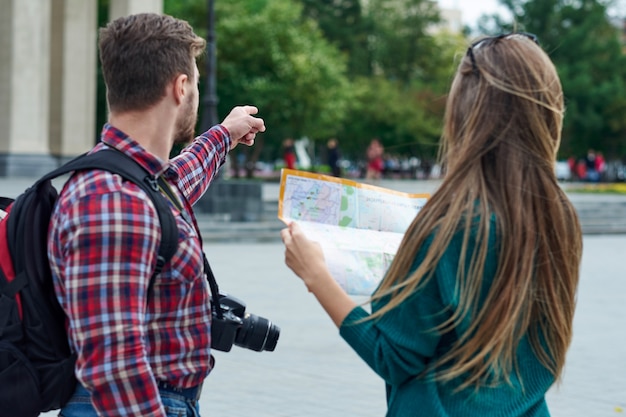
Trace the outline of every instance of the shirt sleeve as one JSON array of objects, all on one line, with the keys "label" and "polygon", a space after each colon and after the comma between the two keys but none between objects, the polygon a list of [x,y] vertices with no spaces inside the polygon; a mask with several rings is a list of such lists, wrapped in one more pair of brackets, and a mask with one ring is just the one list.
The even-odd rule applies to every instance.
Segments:
[{"label": "shirt sleeve", "polygon": [[84,196],[66,207],[66,215],[61,218],[59,241],[65,263],[63,267],[65,294],[70,333],[77,356],[77,378],[92,394],[93,405],[101,416],[166,416],[146,354],[145,323],[147,292],[159,242],[159,227],[155,210],[143,194],[130,192],[125,190]]},{"label": "shirt sleeve", "polygon": [[397,385],[421,373],[435,353],[441,337],[434,329],[441,319],[442,307],[437,291],[437,284],[432,278],[427,285],[402,303],[379,318],[369,319],[369,314],[361,307],[353,308],[340,327],[340,335],[372,369],[390,385]]},{"label": "shirt sleeve", "polygon": [[[435,330],[440,324],[449,319],[451,314],[458,309],[457,274],[463,243],[463,233],[457,233],[447,247],[428,282],[398,306],[386,313],[382,317],[370,320],[369,315],[363,308],[357,307],[348,315],[340,327],[340,334],[368,365],[390,385],[397,385],[423,372],[432,361],[438,359],[440,354],[439,349],[449,345],[451,338],[456,338],[455,334],[466,330],[467,326],[445,336]],[[494,225],[491,229],[489,239],[491,250],[485,266],[484,298],[497,268],[497,245]],[[431,235],[417,254],[411,269],[412,272],[420,263],[433,239]],[[475,247],[475,238],[470,238],[466,259],[467,269]],[[385,302],[384,298],[372,304],[374,310]],[[468,324],[470,320],[468,316],[463,322]]]},{"label": "shirt sleeve", "polygon": [[180,154],[171,160],[172,166],[177,172],[179,178],[178,187],[183,193],[188,202],[192,205],[196,203],[206,191],[219,169],[225,162],[226,156],[230,149],[231,143],[230,135],[226,128],[220,125],[216,125],[206,132],[195,138],[191,144],[182,150]]}]

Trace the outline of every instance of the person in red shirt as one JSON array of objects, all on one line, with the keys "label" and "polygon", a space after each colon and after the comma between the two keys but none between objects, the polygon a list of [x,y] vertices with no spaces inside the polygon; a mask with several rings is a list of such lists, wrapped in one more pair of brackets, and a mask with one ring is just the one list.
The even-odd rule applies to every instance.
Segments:
[{"label": "person in red shirt", "polygon": [[595,169],[597,172],[598,176],[598,180],[602,180],[604,178],[604,174],[606,170],[606,162],[602,152],[597,152],[595,160]]},{"label": "person in red shirt", "polygon": [[[205,41],[196,35],[187,23],[169,16],[154,14],[137,14],[115,20],[100,31],[99,49],[109,108],[109,119],[93,152],[113,147],[131,157],[155,177],[163,176],[179,202],[180,210],[171,202],[179,233],[177,252],[150,284],[161,236],[158,217],[149,197],[136,185],[106,171],[96,170],[77,172],[64,185],[51,219],[48,246],[48,253],[57,297],[67,316],[70,346],[77,357],[75,368],[78,384],[73,396],[60,412],[64,417],[115,416],[167,416],[170,408],[185,409],[188,416],[199,416],[198,400],[203,382],[214,365],[210,347],[211,323],[210,292],[203,271],[203,251],[192,208],[209,186],[230,150],[239,144],[253,145],[256,133],[266,130],[263,119],[252,116],[259,111],[253,106],[235,107],[220,124],[193,139],[199,98],[196,58],[205,49]],[[176,158],[168,158],[173,144],[189,143]]]},{"label": "person in red shirt", "polygon": [[296,163],[297,159],[295,151],[295,147],[293,139],[288,138],[283,141],[283,156],[286,169],[296,169]]},{"label": "person in red shirt", "polygon": [[380,141],[376,138],[371,140],[371,141],[366,150],[366,156],[368,161],[367,166],[366,179],[378,180],[382,178],[382,174],[384,169],[384,159],[383,161],[384,148]]}]

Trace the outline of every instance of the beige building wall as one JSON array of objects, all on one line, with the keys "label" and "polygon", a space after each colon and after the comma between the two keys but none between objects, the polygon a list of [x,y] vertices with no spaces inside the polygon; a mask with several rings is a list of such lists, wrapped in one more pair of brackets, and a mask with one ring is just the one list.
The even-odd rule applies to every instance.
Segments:
[{"label": "beige building wall", "polygon": [[0,175],[12,174],[23,170],[27,172],[43,167],[44,170],[54,165],[54,161],[49,157],[50,151],[48,140],[49,102],[50,84],[49,79],[50,57],[49,39],[51,3],[47,1],[35,0],[0,0],[0,77],[0,153]]},{"label": "beige building wall", "polygon": [[[91,148],[97,140],[100,128],[96,123],[97,41],[97,0],[0,0],[0,133],[0,176],[39,176],[59,165],[66,160]],[[164,0],[111,0],[109,14],[111,19],[135,13],[146,12],[162,13]]]},{"label": "beige building wall", "polygon": [[440,25],[441,29],[447,30],[452,33],[462,33],[463,28],[462,13],[460,9],[441,8],[440,14],[442,21]]},{"label": "beige building wall", "polygon": [[97,40],[97,0],[52,0],[51,61],[51,70],[50,83],[51,87],[49,141],[51,153],[66,159],[86,151],[94,145],[97,136],[97,130],[95,125],[96,115]]},{"label": "beige building wall", "polygon": [[151,12],[149,13],[162,13],[163,9],[163,0],[110,0],[109,17],[110,20],[114,20],[119,17],[126,16],[132,14]]}]

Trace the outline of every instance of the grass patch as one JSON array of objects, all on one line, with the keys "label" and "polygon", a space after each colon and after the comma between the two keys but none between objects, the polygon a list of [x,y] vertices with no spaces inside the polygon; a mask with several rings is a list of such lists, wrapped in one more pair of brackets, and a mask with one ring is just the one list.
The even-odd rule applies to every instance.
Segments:
[{"label": "grass patch", "polygon": [[568,190],[569,192],[584,193],[607,194],[622,194],[626,195],[626,183],[599,183],[595,184],[589,184],[579,187]]}]

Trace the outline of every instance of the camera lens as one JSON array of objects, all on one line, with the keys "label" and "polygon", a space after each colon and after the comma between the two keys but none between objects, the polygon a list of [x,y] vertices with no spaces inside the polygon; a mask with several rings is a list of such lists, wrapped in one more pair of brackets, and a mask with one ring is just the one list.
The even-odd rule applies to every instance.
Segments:
[{"label": "camera lens", "polygon": [[246,314],[243,319],[243,323],[238,332],[235,341],[235,345],[257,351],[274,351],[280,332],[280,328],[274,325],[268,320],[262,317],[257,316],[253,314]]}]

